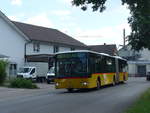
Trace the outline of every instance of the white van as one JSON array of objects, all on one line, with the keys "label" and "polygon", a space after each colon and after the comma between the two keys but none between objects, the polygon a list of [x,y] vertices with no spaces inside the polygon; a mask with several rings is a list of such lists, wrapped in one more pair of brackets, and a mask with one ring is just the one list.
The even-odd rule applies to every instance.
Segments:
[{"label": "white van", "polygon": [[46,80],[49,85],[51,82],[54,82],[55,74],[55,68],[53,67],[52,66],[48,72],[47,71]]},{"label": "white van", "polygon": [[21,69],[20,67],[18,74],[17,72],[17,77],[22,78],[35,80],[34,79],[36,80],[37,76],[36,71],[36,67],[22,67]]}]

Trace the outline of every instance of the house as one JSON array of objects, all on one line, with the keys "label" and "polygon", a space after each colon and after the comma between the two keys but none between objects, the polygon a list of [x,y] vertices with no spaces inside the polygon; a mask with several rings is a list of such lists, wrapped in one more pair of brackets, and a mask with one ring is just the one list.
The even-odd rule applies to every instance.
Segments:
[{"label": "house", "polygon": [[117,52],[117,48],[115,44],[112,44],[108,45],[104,43],[104,45],[92,45],[88,46],[89,49],[93,51],[99,52],[100,53],[104,53],[114,56],[118,54]]},{"label": "house", "polygon": [[[75,50],[86,49],[86,45],[63,33],[55,29],[42,27],[41,26],[37,26],[28,24],[17,22],[12,21],[13,24],[17,26],[17,28],[21,30],[27,37],[28,35],[29,41],[25,45],[25,60],[29,61],[34,60],[39,61],[43,60],[41,59],[42,57],[44,61],[45,60],[47,59],[44,59],[48,56],[52,56],[53,54],[53,53],[65,51]],[[32,47],[32,51],[31,49]]]},{"label": "house", "polygon": [[132,50],[130,45],[127,45],[123,47],[118,51],[119,56],[123,57],[128,60],[128,65],[129,75],[132,76],[139,76],[143,77],[147,75],[148,73],[149,71],[150,73],[150,51],[148,49],[144,49],[139,51]]},{"label": "house", "polygon": [[0,53],[5,55],[9,57],[9,70],[8,74],[11,75],[16,75],[16,71],[21,67],[25,65],[26,62],[47,62],[51,60],[51,56],[56,52],[62,51],[77,50],[82,49],[86,49],[86,45],[63,33],[56,29],[42,27],[23,23],[19,22],[12,21],[6,16],[1,12],[0,13]]}]

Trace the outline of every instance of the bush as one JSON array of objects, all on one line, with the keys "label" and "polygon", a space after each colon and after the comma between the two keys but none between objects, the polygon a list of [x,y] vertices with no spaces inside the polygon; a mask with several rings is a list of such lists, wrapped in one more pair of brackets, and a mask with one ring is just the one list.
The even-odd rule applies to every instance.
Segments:
[{"label": "bush", "polygon": [[6,61],[0,60],[0,84],[1,86],[4,82],[6,78],[6,67],[8,63]]},{"label": "bush", "polygon": [[10,82],[10,87],[15,88],[23,88],[34,89],[38,88],[36,84],[32,83],[32,81],[30,80],[25,79],[21,78],[16,78],[11,81]]}]

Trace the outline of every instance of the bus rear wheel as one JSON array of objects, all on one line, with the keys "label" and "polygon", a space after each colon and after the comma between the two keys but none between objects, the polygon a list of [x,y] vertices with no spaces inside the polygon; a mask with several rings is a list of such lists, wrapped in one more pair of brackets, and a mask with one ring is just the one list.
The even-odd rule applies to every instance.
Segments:
[{"label": "bus rear wheel", "polygon": [[116,84],[116,80],[114,75],[112,85],[115,86]]}]

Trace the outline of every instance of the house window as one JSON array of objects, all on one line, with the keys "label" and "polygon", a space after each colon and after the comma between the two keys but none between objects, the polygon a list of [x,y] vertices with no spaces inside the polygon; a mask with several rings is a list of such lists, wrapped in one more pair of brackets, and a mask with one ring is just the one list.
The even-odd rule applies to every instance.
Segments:
[{"label": "house window", "polygon": [[33,43],[33,51],[35,52],[39,52],[40,50],[40,44],[38,43]]},{"label": "house window", "polygon": [[54,53],[59,52],[59,47],[58,46],[54,46]]},{"label": "house window", "polygon": [[76,48],[71,48],[71,51],[74,51],[75,49]]}]

